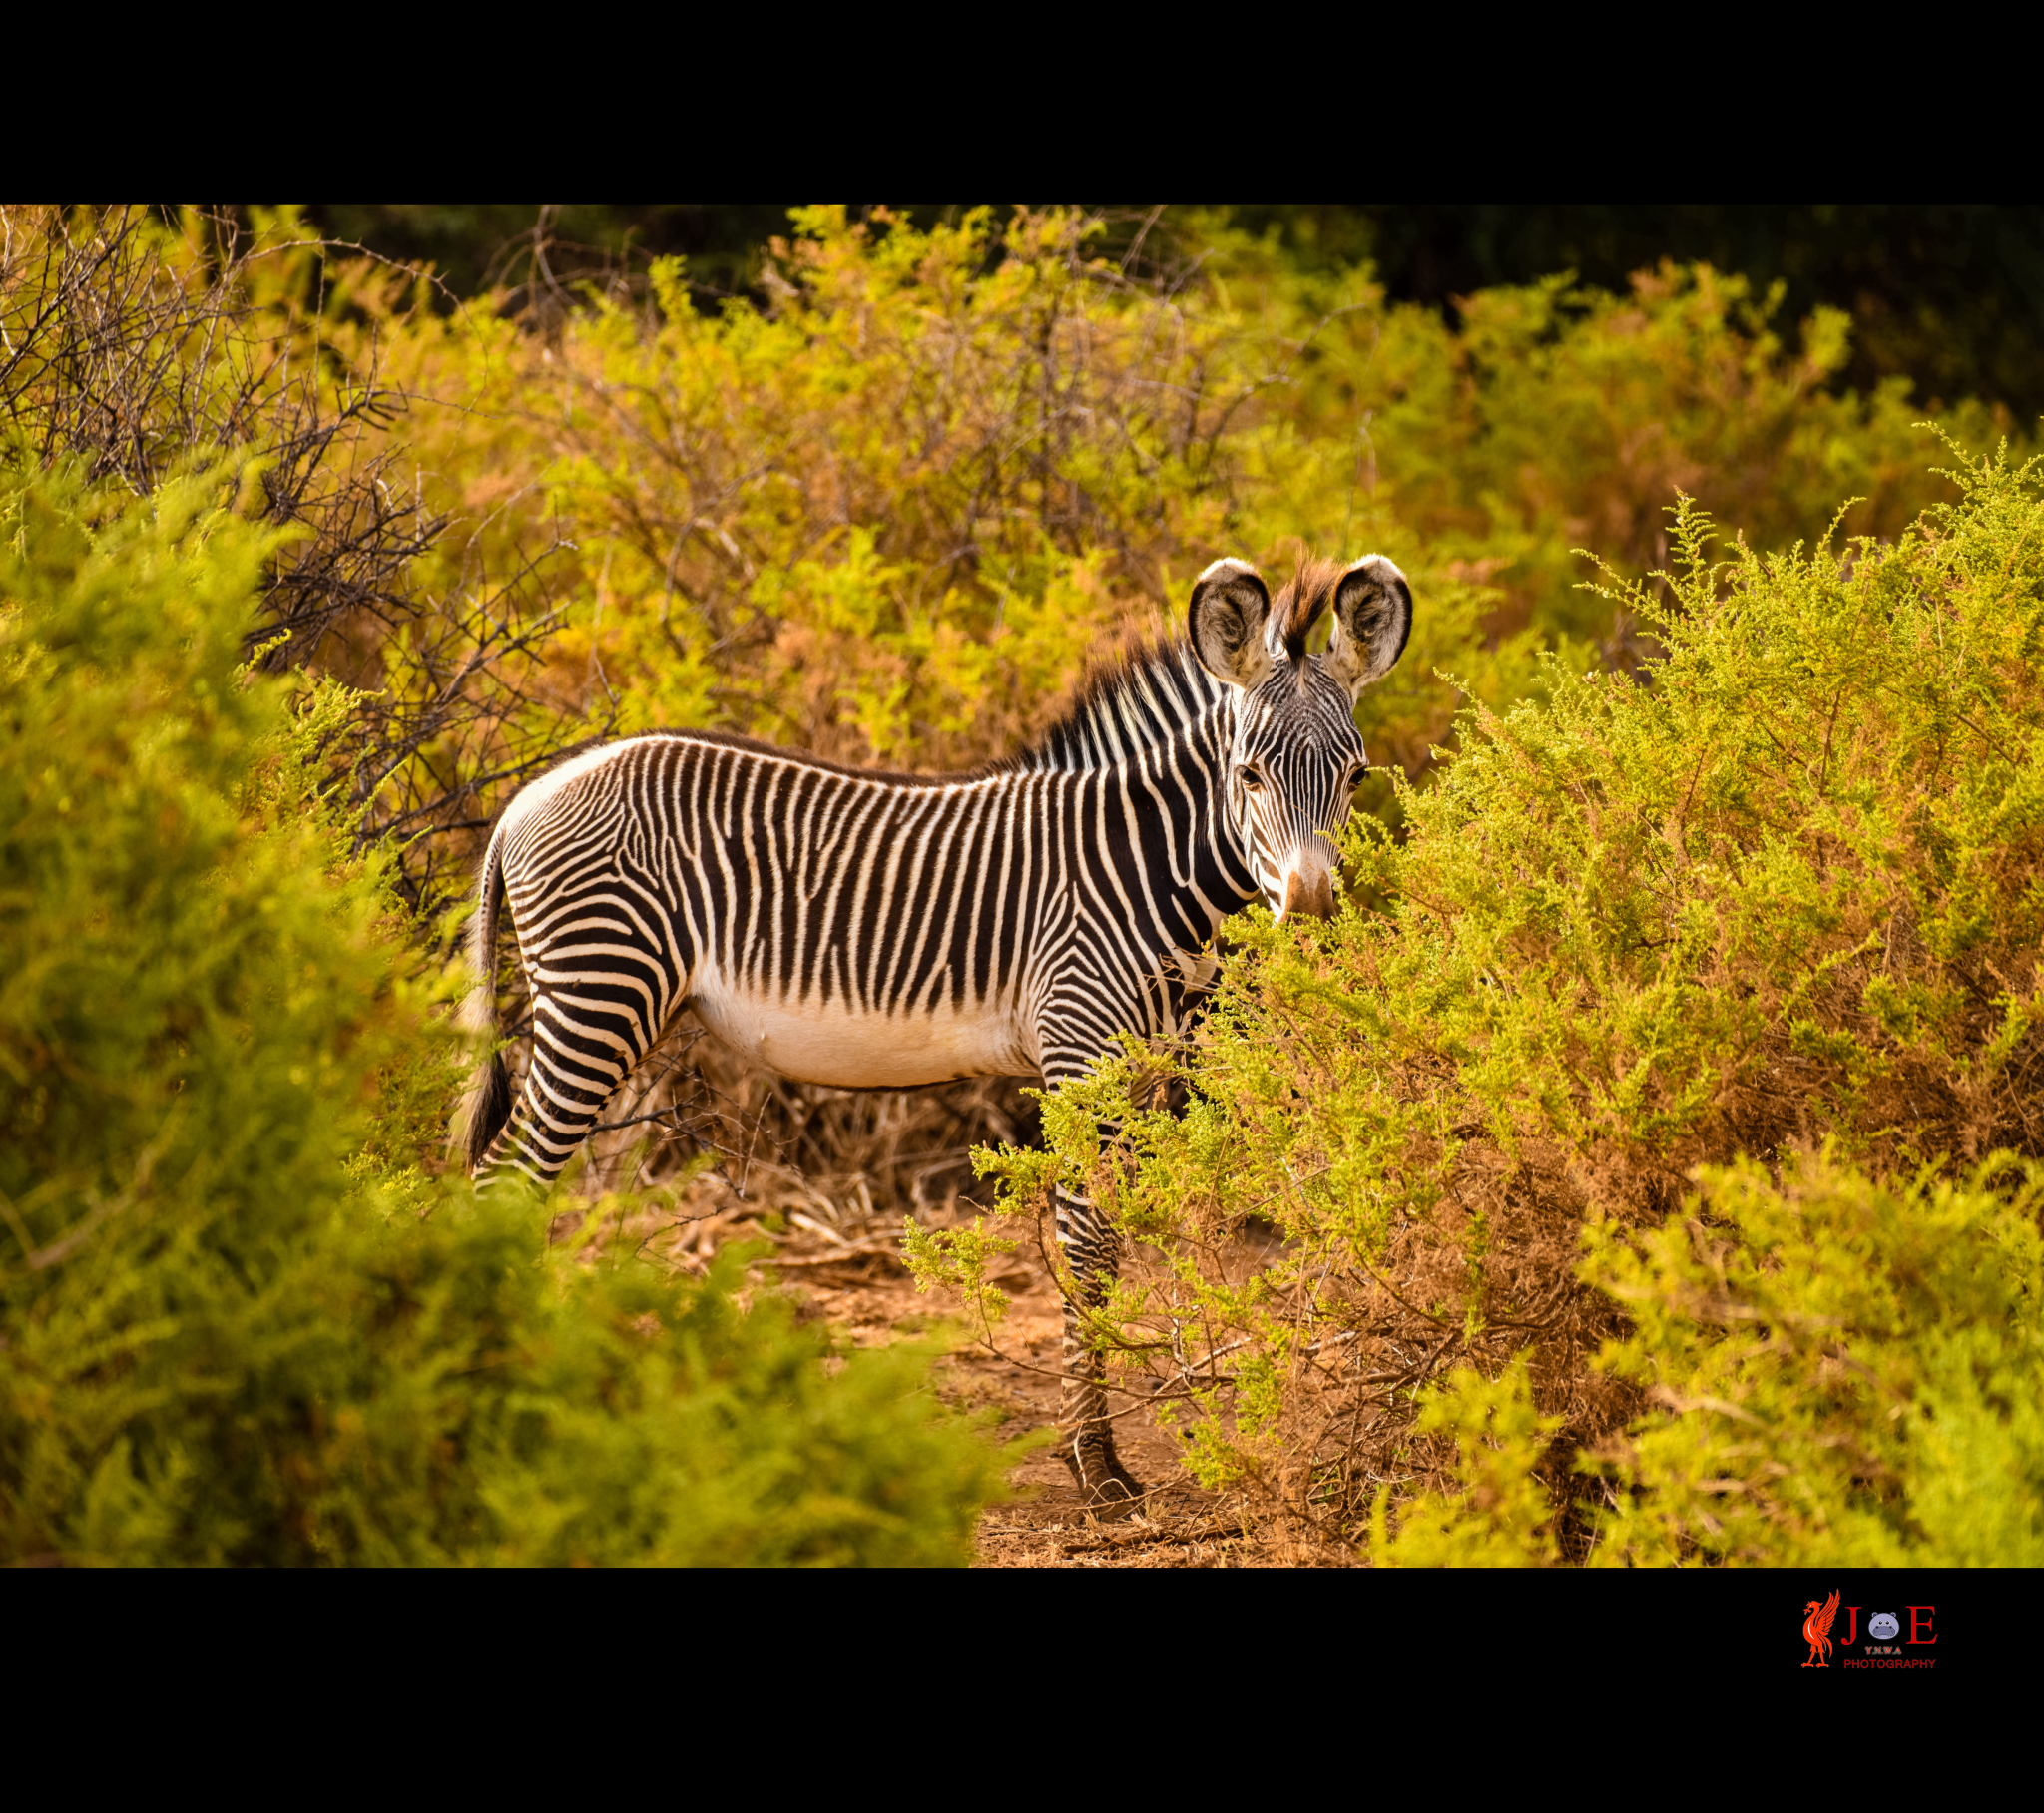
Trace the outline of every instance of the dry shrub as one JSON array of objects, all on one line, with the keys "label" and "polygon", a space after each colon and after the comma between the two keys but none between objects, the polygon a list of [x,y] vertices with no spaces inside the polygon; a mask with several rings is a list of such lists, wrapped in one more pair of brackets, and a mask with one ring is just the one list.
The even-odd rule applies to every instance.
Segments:
[{"label": "dry shrub", "polygon": [[1171,601],[1166,571],[1224,535],[1234,443],[1221,432],[1244,381],[1223,355],[1227,324],[1186,306],[1164,279],[1141,279],[1086,252],[1092,224],[1069,212],[1019,216],[997,234],[985,210],[924,235],[880,215],[868,226],[821,208],[797,213],[798,234],[773,244],[764,278],[771,303],[698,314],[678,260],[657,261],[639,292],[612,290],[536,325],[404,315],[401,354],[408,389],[461,405],[411,425],[412,439],[493,547],[531,552],[571,539],[552,571],[575,620],[553,649],[553,687],[563,709],[587,710],[614,693],[626,727],[699,725],[744,731],[835,758],[914,766],[969,765],[1040,730],[1084,657],[1125,618]]},{"label": "dry shrub", "polygon": [[393,271],[352,247],[326,246],[297,227],[294,211],[256,210],[253,229],[227,214],[0,208],[0,464],[25,470],[67,459],[138,496],[153,495],[173,472],[235,454],[245,457],[244,514],[289,532],[267,561],[245,646],[272,674],[297,669],[344,681],[356,694],[323,751],[358,847],[392,846],[400,896],[425,916],[465,886],[479,796],[523,781],[608,720],[536,703],[536,655],[562,618],[540,577],[551,550],[544,544],[501,551],[423,500],[414,452],[397,431],[411,400],[388,367],[398,298],[422,287],[416,272]]}]

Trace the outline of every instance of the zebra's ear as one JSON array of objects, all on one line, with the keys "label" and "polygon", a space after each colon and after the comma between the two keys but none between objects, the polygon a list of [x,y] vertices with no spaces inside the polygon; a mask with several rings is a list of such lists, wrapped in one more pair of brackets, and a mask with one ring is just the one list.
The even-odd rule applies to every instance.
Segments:
[{"label": "zebra's ear", "polygon": [[1274,670],[1275,662],[1266,639],[1272,605],[1266,585],[1252,567],[1237,559],[1215,561],[1195,582],[1188,612],[1192,644],[1203,667],[1219,680],[1247,689],[1261,683]]},{"label": "zebra's ear", "polygon": [[1336,584],[1333,612],[1336,624],[1323,663],[1325,671],[1348,689],[1352,697],[1389,672],[1401,656],[1409,636],[1413,608],[1409,587],[1403,573],[1386,558],[1373,554],[1351,564]]}]

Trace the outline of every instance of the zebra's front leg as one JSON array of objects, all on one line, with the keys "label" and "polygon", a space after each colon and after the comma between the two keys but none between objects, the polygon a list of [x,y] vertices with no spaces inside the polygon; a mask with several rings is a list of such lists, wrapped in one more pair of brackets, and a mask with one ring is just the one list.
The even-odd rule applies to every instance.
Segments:
[{"label": "zebra's front leg", "polygon": [[1056,1196],[1056,1232],[1071,1273],[1072,1285],[1064,1306],[1060,1427],[1065,1437],[1059,1452],[1083,1494],[1088,1508],[1103,1516],[1127,1516],[1145,1490],[1118,1458],[1105,1386],[1103,1357],[1087,1340],[1083,1325],[1084,1312],[1105,1305],[1119,1273],[1120,1245],[1118,1230],[1105,1223],[1087,1197],[1059,1186]]}]

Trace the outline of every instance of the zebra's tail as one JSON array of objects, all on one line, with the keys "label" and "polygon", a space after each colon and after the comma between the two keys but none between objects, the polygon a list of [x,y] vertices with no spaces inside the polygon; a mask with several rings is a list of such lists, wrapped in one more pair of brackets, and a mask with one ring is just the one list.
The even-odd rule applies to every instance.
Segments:
[{"label": "zebra's tail", "polygon": [[505,891],[498,837],[493,835],[484,859],[477,908],[469,927],[469,957],[474,983],[457,1020],[462,1030],[488,1046],[487,1057],[480,1063],[463,1100],[454,1129],[453,1149],[462,1154],[472,1175],[512,1112],[510,1077],[497,1041],[500,1024],[496,996],[496,951],[499,914]]}]

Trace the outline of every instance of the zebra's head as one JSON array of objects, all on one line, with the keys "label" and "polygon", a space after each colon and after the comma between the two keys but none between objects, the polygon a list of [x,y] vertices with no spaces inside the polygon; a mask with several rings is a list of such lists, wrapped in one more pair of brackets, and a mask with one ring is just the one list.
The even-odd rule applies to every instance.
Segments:
[{"label": "zebra's head", "polygon": [[[1352,792],[1369,766],[1352,708],[1362,689],[1390,671],[1404,650],[1413,606],[1405,576],[1388,560],[1372,554],[1347,566],[1304,561],[1274,604],[1262,578],[1245,562],[1225,558],[1206,569],[1194,586],[1189,615],[1192,644],[1204,669],[1236,691],[1235,729],[1226,785],[1229,811],[1263,893],[1280,921],[1296,911],[1331,916],[1336,852],[1332,839],[1349,812]],[[1307,635],[1330,603],[1335,623],[1324,655],[1306,653]]]}]

